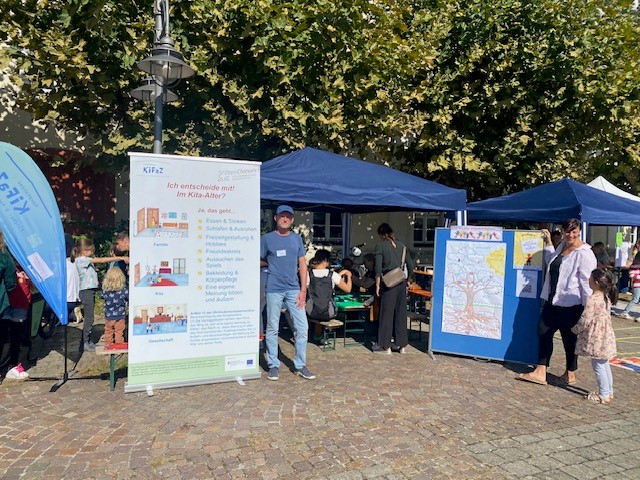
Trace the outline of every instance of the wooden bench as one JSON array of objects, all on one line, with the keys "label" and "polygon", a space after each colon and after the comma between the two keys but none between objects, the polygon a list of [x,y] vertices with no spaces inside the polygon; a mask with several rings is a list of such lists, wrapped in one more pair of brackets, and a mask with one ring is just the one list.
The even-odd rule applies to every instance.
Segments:
[{"label": "wooden bench", "polygon": [[309,322],[315,324],[321,325],[323,327],[321,343],[322,343],[321,347],[323,351],[336,349],[336,329],[343,326],[345,324],[341,321],[336,319],[325,321],[316,320],[309,318]]},{"label": "wooden bench", "polygon": [[128,349],[113,349],[105,350],[105,346],[96,347],[95,352],[98,355],[109,355],[110,381],[110,391],[114,391],[115,387],[115,365],[118,358],[125,354],[128,354]]}]

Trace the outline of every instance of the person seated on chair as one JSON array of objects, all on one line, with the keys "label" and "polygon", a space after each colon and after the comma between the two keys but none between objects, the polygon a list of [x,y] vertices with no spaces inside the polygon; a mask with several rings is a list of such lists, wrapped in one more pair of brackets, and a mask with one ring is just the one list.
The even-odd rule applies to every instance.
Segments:
[{"label": "person seated on chair", "polygon": [[342,259],[341,262],[342,269],[350,271],[352,275],[352,277],[357,277],[358,275],[357,269],[354,267],[354,263],[352,259],[347,257],[347,258]]},{"label": "person seated on chair", "polygon": [[366,271],[361,277],[353,276],[352,281],[353,285],[358,288],[361,293],[366,293],[370,295],[375,295],[375,254],[369,253],[363,257],[363,261]]},{"label": "person seated on chair", "polygon": [[[318,250],[310,262],[310,274],[308,278],[308,294],[311,295],[311,291],[319,288],[315,285],[322,279],[330,277],[332,289],[336,287],[340,288],[344,293],[350,293],[352,288],[352,275],[351,271],[344,269],[339,272],[329,271],[330,259],[330,252],[326,250]],[[316,323],[314,325],[313,340],[317,342],[321,342],[323,325]],[[314,305],[313,310],[326,310],[325,306]],[[307,313],[309,319],[314,319],[313,313]],[[330,320],[327,318],[318,318],[318,320]]]}]

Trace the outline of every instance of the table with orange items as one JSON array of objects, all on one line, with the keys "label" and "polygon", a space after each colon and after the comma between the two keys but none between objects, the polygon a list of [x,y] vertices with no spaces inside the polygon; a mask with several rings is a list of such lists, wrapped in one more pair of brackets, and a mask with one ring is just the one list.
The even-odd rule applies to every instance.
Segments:
[{"label": "table with orange items", "polygon": [[410,324],[410,331],[413,331],[413,322],[418,322],[418,338],[421,342],[422,328],[422,323],[429,324],[430,301],[432,296],[431,291],[423,289],[416,282],[415,284],[411,284],[408,290],[408,310],[407,314]]}]

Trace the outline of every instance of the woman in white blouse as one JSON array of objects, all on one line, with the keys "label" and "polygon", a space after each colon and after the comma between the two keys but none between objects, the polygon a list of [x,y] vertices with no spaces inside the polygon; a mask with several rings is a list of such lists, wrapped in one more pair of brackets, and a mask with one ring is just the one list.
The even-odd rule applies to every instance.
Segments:
[{"label": "woman in white blouse", "polygon": [[532,372],[521,374],[519,379],[539,384],[546,384],[546,375],[553,349],[553,338],[556,331],[560,330],[566,357],[566,370],[560,378],[565,383],[571,385],[576,383],[577,358],[575,351],[577,337],[571,330],[577,323],[592,291],[589,285],[589,277],[598,264],[589,244],[580,240],[580,221],[576,219],[569,219],[562,224],[563,240],[554,251],[552,244],[550,232],[543,229],[545,245],[545,264],[547,270],[541,296],[545,302],[538,325],[539,344],[538,365]]}]

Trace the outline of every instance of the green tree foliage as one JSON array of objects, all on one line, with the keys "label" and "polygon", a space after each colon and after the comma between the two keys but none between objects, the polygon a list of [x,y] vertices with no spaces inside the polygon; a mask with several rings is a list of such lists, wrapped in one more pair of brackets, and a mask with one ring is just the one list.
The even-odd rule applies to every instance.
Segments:
[{"label": "green tree foliage", "polygon": [[[173,88],[183,102],[165,108],[165,151],[177,153],[263,159],[307,145],[386,162],[410,172],[470,190],[472,197],[481,198],[568,176],[585,181],[598,174],[633,187],[639,185],[640,149],[639,89],[640,83],[639,26],[628,1],[562,0],[467,0],[463,2],[430,0],[172,0],[171,4],[171,32],[179,49],[198,74]],[[12,60],[14,82],[21,86],[19,105],[36,116],[95,139],[93,151],[103,166],[121,166],[127,150],[150,150],[152,141],[152,110],[128,96],[143,76],[134,63],[147,56],[153,34],[152,0],[4,0],[0,5],[0,40],[9,46],[0,53],[3,65]]]},{"label": "green tree foliage", "polygon": [[476,198],[499,194],[568,176],[587,181],[600,173],[617,182],[626,181],[637,186],[639,165],[638,93],[640,85],[638,21],[629,8],[631,2],[571,1],[542,0],[537,2],[468,0],[457,7],[450,20],[451,29],[441,41],[433,74],[423,84],[426,100],[415,107],[429,118],[420,130],[411,155],[419,169],[430,171],[444,182],[467,185]]}]

